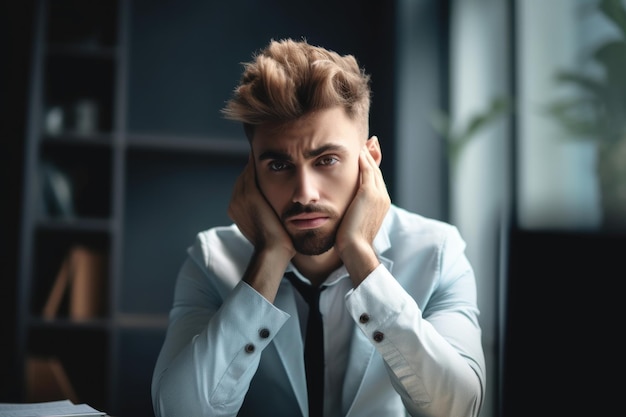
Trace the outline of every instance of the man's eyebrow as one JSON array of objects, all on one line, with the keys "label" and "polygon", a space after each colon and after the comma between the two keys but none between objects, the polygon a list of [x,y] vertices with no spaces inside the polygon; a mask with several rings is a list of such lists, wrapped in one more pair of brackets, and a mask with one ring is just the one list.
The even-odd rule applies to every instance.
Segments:
[{"label": "man's eyebrow", "polygon": [[344,146],[337,144],[328,144],[320,147],[316,149],[313,149],[305,151],[304,156],[308,159],[316,157],[326,152],[331,151],[346,151],[346,148]]},{"label": "man's eyebrow", "polygon": [[262,152],[259,156],[259,160],[268,160],[273,159],[280,160],[291,161],[291,157],[288,153],[283,152],[268,150],[269,151]]},{"label": "man's eyebrow", "polygon": [[[344,146],[337,144],[327,144],[315,149],[307,150],[304,153],[304,158],[309,159],[314,158],[326,152],[331,151],[336,151],[343,152],[347,150]],[[268,160],[273,159],[285,161],[291,161],[292,157],[287,153],[279,151],[269,150],[262,152],[259,156],[259,160]]]}]

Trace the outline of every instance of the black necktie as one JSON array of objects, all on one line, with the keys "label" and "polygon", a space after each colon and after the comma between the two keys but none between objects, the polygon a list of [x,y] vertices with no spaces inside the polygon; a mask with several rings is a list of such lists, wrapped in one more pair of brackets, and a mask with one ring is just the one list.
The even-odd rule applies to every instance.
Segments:
[{"label": "black necktie", "polygon": [[306,301],[309,306],[309,312],[305,340],[304,355],[310,417],[322,417],[323,411],[324,375],[325,370],[324,359],[324,346],[322,316],[319,310],[319,295],[326,287],[319,288],[308,285],[301,281],[292,273],[287,273],[286,276]]}]

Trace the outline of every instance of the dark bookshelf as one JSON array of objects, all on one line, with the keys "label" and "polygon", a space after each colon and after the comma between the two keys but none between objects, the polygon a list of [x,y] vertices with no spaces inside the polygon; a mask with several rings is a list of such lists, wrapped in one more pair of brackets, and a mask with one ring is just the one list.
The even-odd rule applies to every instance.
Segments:
[{"label": "dark bookshelf", "polygon": [[[151,0],[37,0],[34,12],[25,151],[17,291],[16,358],[18,373],[15,383],[23,396],[10,401],[25,400],[25,367],[30,357],[58,358],[81,400],[118,417],[152,415],[150,385],[154,364],[165,334],[176,275],[197,232],[215,225],[230,223],[226,210],[234,182],[247,160],[248,145],[240,125],[223,119],[219,112],[241,74],[241,62],[272,38],[307,36],[309,41],[361,57],[371,73],[378,71],[379,91],[391,80],[391,66],[367,64],[389,61],[368,49],[372,38],[383,44],[393,43],[393,33],[381,25],[372,33],[378,20],[392,21],[393,8],[364,9],[357,0],[334,6],[337,14],[323,13],[329,24],[319,27],[316,5],[307,16],[283,2],[271,2],[264,8],[252,0],[245,2],[257,23],[242,29],[224,17],[241,17],[241,4],[192,0],[180,2],[155,2]],[[65,298],[54,317],[44,318],[42,312],[68,253],[80,245],[106,254],[106,277],[101,296],[106,305],[103,311],[85,321],[74,319]],[[303,26],[288,18],[275,22],[275,10],[297,14]],[[390,129],[392,117],[378,113],[379,121],[388,116],[387,125],[374,120],[377,133]],[[346,28],[345,16],[359,16]],[[381,98],[375,105],[392,111]],[[388,165],[394,160],[391,153],[384,159]]]},{"label": "dark bookshelf", "polygon": [[[117,214],[114,210],[116,191],[113,180],[115,159],[119,157],[114,141],[119,122],[116,118],[116,101],[120,94],[118,83],[123,62],[118,48],[122,43],[120,26],[123,2],[99,0],[91,2],[63,0],[33,2],[33,37],[25,148],[20,257],[18,269],[18,303],[16,340],[17,374],[15,383],[22,396],[13,400],[46,401],[51,398],[28,397],[34,394],[26,384],[39,377],[25,373],[38,360],[55,362],[80,400],[100,409],[110,409],[115,394],[110,389],[114,384],[109,370],[114,362],[115,320],[109,295],[113,290],[117,278],[110,270],[109,258],[117,242],[116,231]],[[77,320],[70,312],[72,299],[83,296],[72,294],[72,287],[77,288],[77,272],[61,274],[66,259],[77,245],[106,255],[107,261],[96,266],[103,277],[103,289],[90,295],[104,306],[93,318]],[[58,305],[50,317],[44,317],[43,310],[51,296],[51,291],[62,274],[68,278],[67,288],[63,287]]]}]

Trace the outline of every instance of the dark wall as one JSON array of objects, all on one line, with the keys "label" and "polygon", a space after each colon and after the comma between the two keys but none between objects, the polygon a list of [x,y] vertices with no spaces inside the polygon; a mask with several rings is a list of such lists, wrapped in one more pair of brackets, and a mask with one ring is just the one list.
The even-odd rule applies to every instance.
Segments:
[{"label": "dark wall", "polygon": [[28,0],[2,2],[0,9],[0,167],[0,189],[2,193],[0,200],[0,281],[0,335],[0,402],[6,402],[15,397],[16,389],[12,376],[14,372],[13,367],[15,319],[16,279],[17,274],[22,182],[22,168],[30,58],[33,14],[33,1]]},{"label": "dark wall", "polygon": [[[247,23],[232,22],[239,37],[228,38],[227,50],[232,42],[247,52],[240,60],[248,59],[253,48],[262,47],[269,38],[252,39],[250,33],[260,33],[275,36],[306,36],[312,42],[341,52],[354,54],[372,78],[373,96],[371,119],[371,133],[379,136],[385,156],[381,165],[393,199],[395,178],[394,150],[395,52],[395,2],[376,2],[368,5],[360,0],[347,0],[339,3],[328,0],[297,4],[284,0],[270,0],[263,7],[274,7],[277,12],[274,18],[283,24],[254,18],[253,10],[246,10]],[[22,178],[34,24],[34,0],[5,1],[0,7],[0,102],[2,115],[0,143],[1,177],[0,254],[1,263],[0,313],[0,402],[15,402],[19,394],[13,375],[17,373],[15,362],[16,287],[19,261],[22,193]],[[182,32],[176,30],[180,20],[171,19],[172,13],[182,13],[185,6],[236,8],[226,2],[199,2],[195,0],[176,1],[177,9],[162,13],[163,21],[172,25],[158,25],[159,3],[147,0],[134,0],[134,27],[144,22],[156,36],[163,36],[163,30],[173,30],[171,35],[156,43],[162,55],[171,50],[174,65],[180,65],[175,55],[182,44],[168,49],[169,42]],[[167,103],[167,99],[152,99],[141,97],[139,105],[129,107],[132,117],[129,128],[133,131],[152,130],[159,121],[169,126],[176,122],[175,118],[166,119],[154,117],[161,109],[150,107]],[[131,88],[137,87],[137,82],[150,82],[151,77],[166,69],[161,61],[160,65],[146,65],[146,71],[138,71],[140,80],[132,79]],[[180,102],[189,106],[190,112],[198,111],[218,115],[209,109],[193,107],[193,97],[183,95]],[[233,87],[241,69],[238,59],[233,59],[232,83],[224,87],[228,90]],[[143,91],[158,95],[167,84],[155,82],[154,89],[144,87]],[[200,52],[183,54],[183,60],[195,55],[203,59],[201,40],[194,45]],[[140,45],[139,35],[149,33],[145,30],[132,33],[135,46]],[[182,132],[202,136],[206,134],[199,125],[199,132]],[[211,26],[200,26],[199,31],[211,31]],[[136,111],[148,111],[145,119]],[[142,60],[130,59],[136,67]],[[150,168],[154,162],[141,160]],[[150,120],[151,125],[142,125],[142,120]],[[220,104],[224,94],[217,94]],[[208,85],[211,89],[222,87]],[[142,49],[135,47],[135,54]],[[173,132],[181,132],[174,126]]]},{"label": "dark wall", "polygon": [[[353,54],[372,78],[373,93],[370,122],[371,132],[380,138],[383,149],[382,167],[392,198],[394,191],[394,107],[395,21],[396,17],[395,2],[364,2],[357,0],[304,2],[283,0],[219,2],[188,0],[172,2],[156,2],[148,0],[134,0],[130,12],[129,90],[128,99],[128,131],[134,133],[152,132],[161,134],[234,138],[243,136],[239,125],[223,119],[220,109],[236,84],[243,68],[240,63],[249,60],[254,51],[265,46],[270,39],[291,38],[306,38],[310,43],[326,47],[342,54]],[[246,12],[241,12],[242,4],[246,5]]]},{"label": "dark wall", "polygon": [[502,417],[551,416],[608,416],[620,414],[623,407],[621,387],[612,381],[621,374],[623,348],[620,343],[623,326],[623,293],[620,282],[625,278],[623,259],[626,248],[626,234],[564,231],[536,231],[515,229],[510,233],[508,275],[506,303],[506,334],[503,353]]},{"label": "dark wall", "polygon": [[[0,402],[16,402],[19,398],[19,391],[13,375],[17,375],[15,349],[17,283],[21,225],[23,168],[34,26],[35,0],[2,2],[0,13],[0,100],[2,115],[0,144],[1,180],[0,252],[2,261],[0,296],[0,320],[2,339],[0,346]],[[267,33],[267,37],[250,44],[241,60],[248,59],[253,48],[262,47],[271,37],[292,36],[305,36],[311,42],[345,53],[354,54],[372,77],[374,92],[371,121],[372,133],[381,137],[384,154],[383,164],[390,191],[393,195],[393,90],[394,34],[393,25],[395,17],[393,2],[366,5],[359,0],[350,0],[338,3],[326,0],[315,3],[301,3],[297,5],[290,1],[273,0],[263,6],[274,8],[276,22],[252,18],[251,9],[241,18],[246,21],[237,28],[238,37],[229,38],[224,47],[228,53],[230,43],[238,44],[251,39],[250,33]],[[194,0],[176,2],[176,8],[165,14],[166,28],[176,29],[176,21],[169,18],[172,12],[183,14],[187,7],[215,7],[229,10],[237,7],[228,3],[199,3]],[[134,6],[134,25],[152,17],[159,11],[159,3],[136,0]],[[147,100],[143,98],[139,107],[130,106],[131,113],[134,109],[151,110],[149,103],[166,103],[168,100]],[[238,59],[233,59],[232,86],[225,86],[228,90],[234,86],[241,70]],[[144,81],[162,67],[162,63],[140,72]],[[178,32],[174,31],[159,45],[162,53]],[[165,26],[156,24],[151,26],[151,32],[161,35]],[[195,28],[201,32],[213,30],[206,24]],[[181,102],[193,105],[193,97],[183,97]],[[200,53],[193,51],[184,56],[203,56],[201,46]],[[191,107],[190,111],[201,111],[206,113],[208,109]],[[142,119],[134,112],[134,123],[140,123]],[[235,10],[230,16],[241,16],[240,10]],[[149,117],[154,128],[155,120],[168,120]],[[135,42],[140,34],[145,32],[135,32]]]}]

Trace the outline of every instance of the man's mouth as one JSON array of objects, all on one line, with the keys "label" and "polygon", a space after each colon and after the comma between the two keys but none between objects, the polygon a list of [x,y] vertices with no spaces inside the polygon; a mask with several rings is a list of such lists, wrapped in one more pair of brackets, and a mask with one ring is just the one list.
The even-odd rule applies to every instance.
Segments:
[{"label": "man's mouth", "polygon": [[292,225],[299,229],[312,229],[320,227],[324,224],[329,220],[329,216],[319,213],[303,213],[289,218],[288,217],[287,222]]}]

